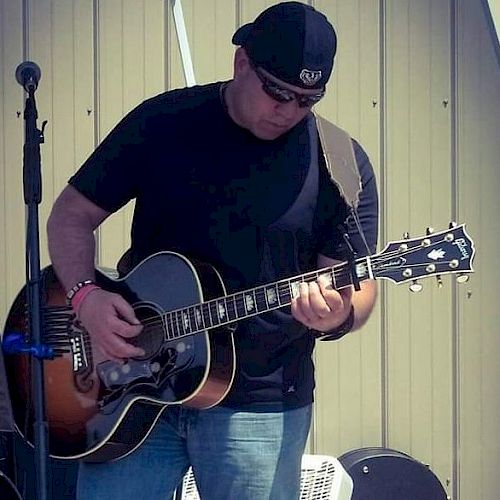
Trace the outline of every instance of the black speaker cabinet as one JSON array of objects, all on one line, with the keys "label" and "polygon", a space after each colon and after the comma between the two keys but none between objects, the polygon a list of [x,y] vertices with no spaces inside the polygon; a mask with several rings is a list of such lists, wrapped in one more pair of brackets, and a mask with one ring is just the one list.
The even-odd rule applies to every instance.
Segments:
[{"label": "black speaker cabinet", "polygon": [[382,447],[372,447],[353,450],[342,455],[339,460],[353,481],[354,485],[352,500],[447,500],[447,495],[441,484],[429,467],[402,452]]}]

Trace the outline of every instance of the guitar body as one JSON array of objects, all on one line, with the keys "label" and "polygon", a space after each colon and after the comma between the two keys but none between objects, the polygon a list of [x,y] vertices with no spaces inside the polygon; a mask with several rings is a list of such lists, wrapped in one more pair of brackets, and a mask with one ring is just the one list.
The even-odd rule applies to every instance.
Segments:
[{"label": "guitar body", "polygon": [[[211,331],[178,336],[169,341],[169,330],[164,317],[165,312],[184,308],[200,302],[225,295],[224,283],[212,266],[192,261],[176,253],[161,252],[146,259],[122,279],[113,279],[98,271],[97,283],[104,288],[120,294],[131,304],[144,326],[143,331],[131,342],[147,351],[143,358],[133,358],[122,364],[107,359],[76,321],[65,303],[65,293],[50,266],[43,270],[42,302],[44,343],[57,347],[71,346],[68,352],[44,363],[45,398],[49,437],[49,452],[52,457],[62,459],[83,459],[87,461],[103,461],[117,459],[134,451],[147,436],[160,415],[169,405],[180,404],[197,408],[208,408],[220,402],[228,392],[234,376],[235,354],[232,329],[220,326]],[[31,357],[23,354],[5,355],[6,368],[16,427],[28,442],[33,443],[33,402],[30,393]],[[17,297],[7,318],[5,333],[27,333],[26,308],[26,290],[22,289]],[[179,316],[178,322],[188,320]],[[183,331],[190,327],[186,324]]]}]

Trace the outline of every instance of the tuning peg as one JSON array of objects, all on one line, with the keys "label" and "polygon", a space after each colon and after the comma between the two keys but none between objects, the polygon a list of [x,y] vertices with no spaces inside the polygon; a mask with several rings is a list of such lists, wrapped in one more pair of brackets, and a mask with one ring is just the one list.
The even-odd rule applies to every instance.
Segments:
[{"label": "tuning peg", "polygon": [[458,225],[458,223],[454,221],[451,221],[449,224],[449,229],[453,229],[457,227]]},{"label": "tuning peg", "polygon": [[459,284],[465,283],[469,281],[469,275],[462,273],[461,273],[457,275],[456,280]]},{"label": "tuning peg", "polygon": [[443,283],[441,277],[441,275],[437,275],[436,278],[438,287],[440,290],[443,286]]},{"label": "tuning peg", "polygon": [[405,232],[404,234],[403,232],[403,239],[410,239],[410,234],[409,232]]},{"label": "tuning peg", "polygon": [[417,293],[422,291],[423,287],[417,280],[412,280],[412,282],[409,287],[409,290],[413,293]]},{"label": "tuning peg", "polygon": [[427,227],[426,232],[427,235],[429,235],[433,234],[435,230],[433,230],[435,229],[431,227]]}]

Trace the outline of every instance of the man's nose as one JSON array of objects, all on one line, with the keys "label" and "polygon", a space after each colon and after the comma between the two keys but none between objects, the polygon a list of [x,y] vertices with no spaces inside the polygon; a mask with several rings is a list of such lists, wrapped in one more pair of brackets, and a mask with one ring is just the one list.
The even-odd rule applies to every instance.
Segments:
[{"label": "man's nose", "polygon": [[276,105],[276,111],[278,115],[288,120],[293,118],[300,109],[297,100],[294,98],[293,100],[286,102],[280,103],[279,101]]}]

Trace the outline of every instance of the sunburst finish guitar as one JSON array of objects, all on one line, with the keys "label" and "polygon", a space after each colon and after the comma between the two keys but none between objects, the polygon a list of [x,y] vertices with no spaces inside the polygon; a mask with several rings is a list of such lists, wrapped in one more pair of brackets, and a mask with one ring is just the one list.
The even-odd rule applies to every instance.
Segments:
[{"label": "sunburst finish guitar", "polygon": [[[62,459],[84,459],[88,461],[105,461],[119,458],[134,451],[147,436],[163,410],[170,405],[179,404],[199,408],[208,408],[222,401],[231,387],[236,364],[232,327],[238,320],[289,305],[301,282],[315,280],[321,275],[328,276],[334,288],[340,289],[350,285],[356,280],[387,279],[396,283],[413,282],[420,278],[456,273],[463,281],[472,270],[474,246],[463,225],[455,225],[448,230],[430,234],[424,237],[391,242],[381,253],[287,279],[228,295],[217,271],[209,265],[190,260],[176,253],[162,252],[147,258],[123,278],[113,279],[98,270],[96,279],[101,287],[120,294],[132,305],[144,328],[132,342],[146,350],[142,358],[133,358],[122,364],[107,359],[91,342],[87,333],[75,319],[72,310],[65,305],[65,293],[50,266],[43,270],[42,301],[44,342],[53,348],[56,358],[44,363],[46,409],[48,425],[50,456]],[[23,354],[5,355],[7,375],[17,429],[28,442],[32,442],[33,404],[30,394],[31,357]],[[26,290],[22,289],[16,298],[6,321],[4,338],[17,333],[29,339],[26,316]]]}]

